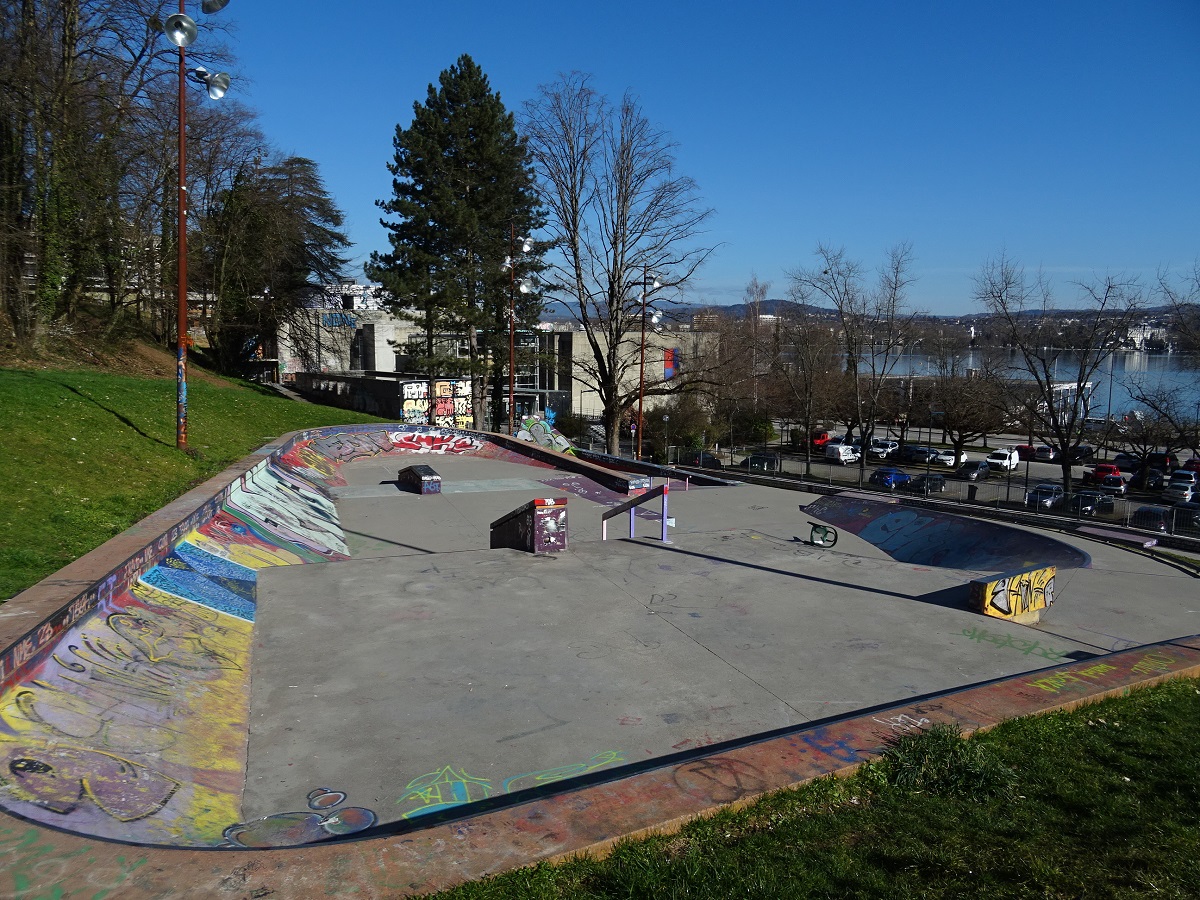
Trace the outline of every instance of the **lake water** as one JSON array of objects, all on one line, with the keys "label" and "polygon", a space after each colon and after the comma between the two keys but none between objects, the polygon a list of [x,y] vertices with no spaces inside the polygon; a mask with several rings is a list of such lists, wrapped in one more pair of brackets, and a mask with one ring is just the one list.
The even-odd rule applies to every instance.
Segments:
[{"label": "lake water", "polygon": [[[1115,351],[1109,359],[1102,363],[1093,380],[1093,397],[1090,415],[1104,417],[1110,409],[1114,417],[1138,407],[1131,395],[1131,388],[1151,389],[1165,388],[1179,390],[1183,409],[1191,416],[1200,417],[1200,358],[1185,354],[1149,353],[1138,351]],[[932,358],[920,355],[903,356],[894,374],[927,374],[935,370]],[[1073,380],[1071,372],[1077,371],[1078,357],[1064,352],[1061,358],[1064,380]],[[974,351],[967,358],[968,366],[975,367],[982,365],[982,352]]]}]

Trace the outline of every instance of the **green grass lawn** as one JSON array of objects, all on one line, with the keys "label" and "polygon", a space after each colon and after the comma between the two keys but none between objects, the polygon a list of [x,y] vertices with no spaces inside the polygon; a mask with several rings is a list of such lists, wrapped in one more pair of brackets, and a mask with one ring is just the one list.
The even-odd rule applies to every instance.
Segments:
[{"label": "green grass lawn", "polygon": [[188,439],[195,457],[175,450],[176,380],[134,377],[87,370],[36,370],[0,369],[0,455],[5,471],[0,483],[0,601],[37,582],[265,443],[286,432],[314,426],[378,420],[359,413],[291,401],[266,388],[235,381],[189,378]]}]

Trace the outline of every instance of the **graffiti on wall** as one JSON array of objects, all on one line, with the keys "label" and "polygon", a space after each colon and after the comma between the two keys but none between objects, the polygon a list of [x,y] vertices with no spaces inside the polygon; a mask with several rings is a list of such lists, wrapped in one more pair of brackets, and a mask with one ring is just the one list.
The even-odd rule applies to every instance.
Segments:
[{"label": "graffiti on wall", "polygon": [[973,580],[970,584],[970,602],[973,608],[987,615],[1003,619],[1018,620],[1050,607],[1054,601],[1054,581],[1057,567],[1048,566]]},{"label": "graffiti on wall", "polygon": [[249,714],[248,688],[251,623],[168,594],[145,582],[106,600],[65,635],[53,653],[0,696],[0,804],[32,820],[110,838],[201,846],[215,845],[229,822],[238,820]]},{"label": "graffiti on wall", "polygon": [[274,542],[297,545],[326,559],[349,559],[349,554],[333,502],[306,483],[270,462],[245,474],[232,489],[227,502],[229,511],[246,521],[253,521],[257,531],[268,533]]},{"label": "graffiti on wall", "polygon": [[545,420],[538,416],[526,416],[521,419],[515,437],[561,453],[574,454],[574,449],[571,443],[559,432],[553,427],[553,423],[549,419]]},{"label": "graffiti on wall", "polygon": [[402,403],[402,420],[407,424],[425,424],[438,427],[471,429],[475,426],[471,408],[471,380],[435,380],[433,384],[433,396],[430,398],[430,383],[426,381],[409,381],[400,383]]},{"label": "graffiti on wall", "polygon": [[524,789],[537,787],[585,774],[607,766],[615,765],[625,761],[624,753],[616,751],[607,751],[596,754],[584,762],[511,776],[498,782],[469,775],[464,769],[447,766],[418,777],[409,782],[401,796],[396,801],[396,805],[409,807],[401,816],[406,819],[437,812],[453,807],[485,799],[494,795],[512,793]]},{"label": "graffiti on wall", "polygon": [[420,431],[392,432],[391,439],[395,450],[412,453],[455,454],[473,454],[484,448],[484,443],[469,435],[443,430],[425,429]]}]

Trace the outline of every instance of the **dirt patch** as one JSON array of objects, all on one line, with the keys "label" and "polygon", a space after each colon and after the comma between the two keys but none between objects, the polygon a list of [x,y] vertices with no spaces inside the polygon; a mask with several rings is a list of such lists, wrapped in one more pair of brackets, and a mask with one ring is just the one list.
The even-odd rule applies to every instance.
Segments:
[{"label": "dirt patch", "polygon": [[[0,344],[0,367],[31,370],[46,369],[60,370],[71,369],[91,369],[148,378],[176,379],[176,360],[173,350],[137,340],[130,340],[112,344],[98,345],[92,340],[70,336],[56,336],[44,346],[32,351],[12,343]],[[222,386],[229,383],[188,360],[188,380],[199,380]]]}]

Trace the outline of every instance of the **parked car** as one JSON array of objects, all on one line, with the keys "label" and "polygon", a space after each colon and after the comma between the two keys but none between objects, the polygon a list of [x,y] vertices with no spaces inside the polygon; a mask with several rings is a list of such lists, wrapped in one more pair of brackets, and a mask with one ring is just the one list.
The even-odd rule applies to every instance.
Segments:
[{"label": "parked car", "polygon": [[737,465],[737,468],[749,471],[755,471],[776,473],[781,470],[780,460],[778,456],[767,454],[753,454],[741,460]]},{"label": "parked car", "polygon": [[878,485],[889,490],[893,490],[911,481],[911,476],[902,470],[891,466],[885,466],[875,470],[868,479],[870,483]]},{"label": "parked car", "polygon": [[1142,467],[1130,479],[1130,486],[1144,490],[1161,490],[1165,485],[1165,473],[1156,468]]},{"label": "parked car", "polygon": [[1134,527],[1166,533],[1171,525],[1172,515],[1169,509],[1159,506],[1144,506],[1136,509],[1130,518],[1130,524]]},{"label": "parked car", "polygon": [[686,450],[681,453],[679,461],[679,465],[702,468],[724,470],[724,465],[722,461],[712,454],[706,451],[690,450]]},{"label": "parked car", "polygon": [[1025,444],[1019,444],[1014,449],[1018,454],[1019,460],[1033,460],[1036,456],[1036,446]]},{"label": "parked car", "polygon": [[1113,463],[1122,471],[1135,471],[1143,466],[1143,461],[1137,456],[1133,454],[1124,452],[1120,452],[1114,456]]},{"label": "parked car", "polygon": [[965,452],[960,452],[956,454],[952,448],[937,450],[937,454],[933,461],[949,467],[954,467],[963,464],[968,460]]},{"label": "parked car", "polygon": [[990,466],[984,461],[967,461],[954,471],[954,476],[971,482],[986,480],[990,474]]},{"label": "parked car", "polygon": [[832,442],[826,443],[825,452],[826,459],[843,465],[847,465],[859,462],[861,455],[858,448],[849,444],[838,443],[836,444]]},{"label": "parked car", "polygon": [[1175,533],[1200,534],[1200,502],[1177,502],[1171,507],[1174,517],[1174,529]]},{"label": "parked car", "polygon": [[986,461],[990,468],[996,469],[998,471],[1011,471],[1017,468],[1021,457],[1015,448],[1001,448],[993,451],[986,457]]},{"label": "parked car", "polygon": [[1065,491],[1061,485],[1051,484],[1039,484],[1026,495],[1025,504],[1026,508],[1037,509],[1041,508],[1054,509],[1064,504]]},{"label": "parked car", "polygon": [[1109,463],[1098,463],[1090,470],[1086,470],[1082,473],[1081,480],[1082,484],[1086,485],[1091,484],[1100,484],[1106,476],[1116,476],[1120,477],[1121,471],[1116,465]]},{"label": "parked car", "polygon": [[1073,464],[1080,464],[1089,462],[1094,454],[1095,448],[1086,444],[1082,444],[1070,450],[1069,455]]},{"label": "parked car", "polygon": [[1094,490],[1085,490],[1072,495],[1066,500],[1066,507],[1071,513],[1082,516],[1094,516],[1098,514],[1111,513],[1115,510],[1115,503],[1113,495]]},{"label": "parked car", "polygon": [[921,473],[909,480],[902,488],[907,491],[926,495],[937,492],[944,492],[946,488],[946,477],[939,473]]},{"label": "parked car", "polygon": [[1054,461],[1059,457],[1054,447],[1047,445],[1041,445],[1036,448],[1034,457],[1036,460],[1046,462]]},{"label": "parked car", "polygon": [[819,450],[823,448],[831,439],[831,435],[829,431],[822,429],[813,431],[809,439],[812,447]]},{"label": "parked car", "polygon": [[935,449],[930,447],[917,445],[905,445],[900,453],[900,458],[905,461],[920,464],[924,464],[933,460],[937,453]]},{"label": "parked car", "polygon": [[1163,491],[1162,498],[1164,502],[1189,502],[1195,499],[1200,483],[1200,474],[1184,469],[1179,469],[1171,473],[1170,478]]},{"label": "parked car", "polygon": [[898,452],[899,448],[898,442],[890,440],[876,438],[872,440],[869,452],[872,455],[882,459],[890,458]]},{"label": "parked car", "polygon": [[1127,483],[1123,476],[1119,475],[1106,475],[1101,481],[1099,485],[1100,490],[1108,494],[1116,496],[1124,496],[1127,492]]},{"label": "parked car", "polygon": [[1195,456],[1183,462],[1180,468],[1195,472],[1200,473],[1200,456]]},{"label": "parked car", "polygon": [[1157,452],[1148,454],[1146,461],[1148,465],[1166,471],[1173,472],[1181,468],[1179,461],[1176,455],[1172,453],[1159,453]]}]

